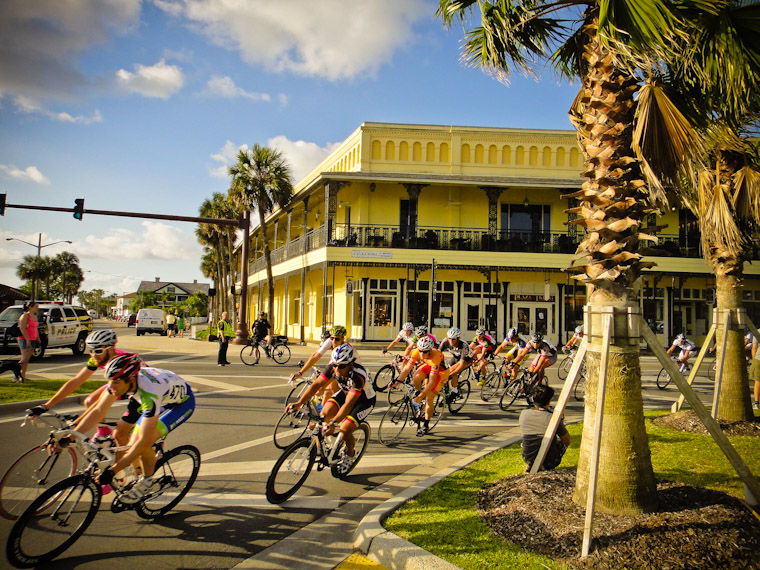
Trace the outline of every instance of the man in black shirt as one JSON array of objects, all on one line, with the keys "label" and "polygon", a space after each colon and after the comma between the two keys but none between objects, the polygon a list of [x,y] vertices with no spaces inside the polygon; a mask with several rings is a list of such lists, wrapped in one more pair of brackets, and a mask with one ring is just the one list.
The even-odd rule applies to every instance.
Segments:
[{"label": "man in black shirt", "polygon": [[257,344],[262,340],[266,341],[265,351],[267,356],[271,358],[270,350],[271,342],[271,337],[269,334],[270,324],[266,318],[266,314],[262,311],[258,312],[258,317],[252,324],[252,333],[253,343]]}]

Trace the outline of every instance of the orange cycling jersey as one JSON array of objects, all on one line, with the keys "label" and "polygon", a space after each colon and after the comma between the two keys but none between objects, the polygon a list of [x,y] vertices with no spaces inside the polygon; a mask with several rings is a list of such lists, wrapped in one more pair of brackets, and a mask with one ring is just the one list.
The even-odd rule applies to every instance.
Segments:
[{"label": "orange cycling jersey", "polygon": [[432,372],[436,373],[436,384],[433,389],[433,393],[438,393],[449,376],[449,371],[446,367],[443,353],[436,349],[432,349],[424,356],[416,347],[411,354],[411,360],[415,362],[420,362],[424,365],[429,366]]}]

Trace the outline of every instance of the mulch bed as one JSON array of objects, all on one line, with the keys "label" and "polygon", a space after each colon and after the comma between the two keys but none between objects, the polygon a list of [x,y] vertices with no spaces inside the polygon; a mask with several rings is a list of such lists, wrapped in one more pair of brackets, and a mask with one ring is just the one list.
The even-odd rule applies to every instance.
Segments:
[{"label": "mulch bed", "polygon": [[[586,509],[572,502],[576,473],[572,470],[558,470],[531,475],[521,474],[511,476],[487,486],[479,492],[477,508],[479,514],[494,533],[513,543],[579,569],[617,570],[621,569],[672,570],[701,569],[760,570],[760,521],[737,499],[720,492],[669,481],[659,481],[657,487],[659,506],[658,512],[640,515],[610,515],[596,511],[594,521],[594,535],[591,554],[585,559],[580,558]],[[708,433],[692,410],[657,417],[653,420],[656,425],[694,433]],[[720,422],[725,435],[746,435],[760,437],[760,423],[756,422]]]}]

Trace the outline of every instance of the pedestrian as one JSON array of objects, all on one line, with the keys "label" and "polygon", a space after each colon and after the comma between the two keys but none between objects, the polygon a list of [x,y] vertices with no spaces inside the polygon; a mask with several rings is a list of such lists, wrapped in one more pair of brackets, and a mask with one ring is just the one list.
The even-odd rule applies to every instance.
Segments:
[{"label": "pedestrian", "polygon": [[227,352],[229,340],[234,337],[233,329],[228,319],[228,313],[224,311],[221,315],[221,320],[218,322],[217,327],[219,347],[218,356],[218,366],[224,366],[232,364],[227,359]]},{"label": "pedestrian", "polygon": [[[526,467],[525,471],[529,472],[540,449],[542,441],[551,419],[552,412],[549,406],[554,393],[553,389],[546,385],[538,384],[532,390],[534,407],[523,410],[519,418],[519,422],[522,438],[522,454]],[[551,470],[558,466],[570,442],[570,437],[564,425],[560,420],[555,436],[548,450],[541,469]]]},{"label": "pedestrian", "polygon": [[176,317],[172,311],[169,311],[166,319],[167,325],[167,333],[169,337],[174,337],[176,333]]},{"label": "pedestrian", "polygon": [[182,315],[178,315],[177,320],[177,325],[178,335],[180,338],[184,338],[185,324],[185,320],[183,316]]},{"label": "pedestrian", "polygon": [[23,382],[27,380],[27,370],[28,364],[35,349],[40,347],[37,315],[39,308],[37,301],[30,301],[23,306],[23,313],[19,318],[18,324],[21,334],[17,339],[21,356],[20,363],[20,379],[14,379],[13,382]]}]

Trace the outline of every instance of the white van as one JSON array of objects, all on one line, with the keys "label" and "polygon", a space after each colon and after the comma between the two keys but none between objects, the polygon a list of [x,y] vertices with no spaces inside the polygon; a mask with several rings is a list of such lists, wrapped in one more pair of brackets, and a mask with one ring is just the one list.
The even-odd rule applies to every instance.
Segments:
[{"label": "white van", "polygon": [[138,311],[135,323],[137,337],[146,333],[156,333],[165,336],[167,333],[167,325],[164,312],[160,309],[149,309],[143,308]]}]

